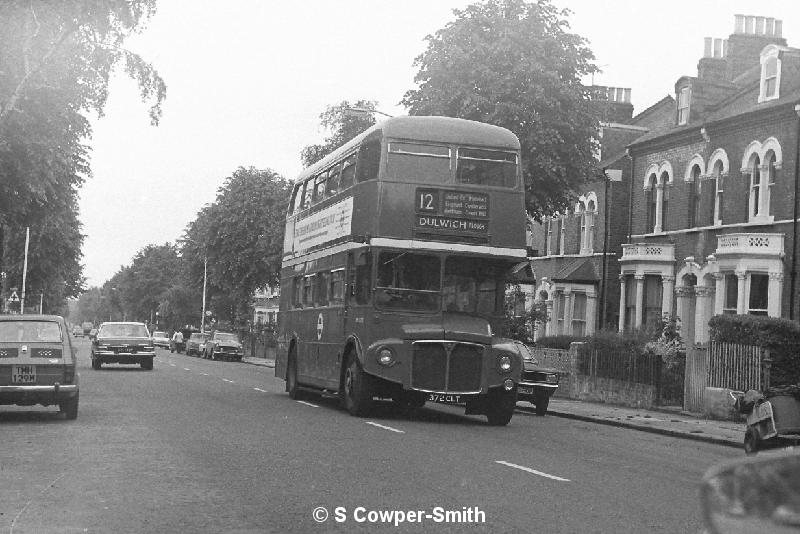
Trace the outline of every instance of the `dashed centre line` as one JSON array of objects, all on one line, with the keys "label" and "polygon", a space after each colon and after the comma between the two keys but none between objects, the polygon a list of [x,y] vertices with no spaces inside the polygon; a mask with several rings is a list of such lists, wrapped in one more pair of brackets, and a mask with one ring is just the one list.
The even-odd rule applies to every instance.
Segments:
[{"label": "dashed centre line", "polygon": [[230,383],[236,383],[232,380],[226,379],[227,378],[222,378],[223,381]]},{"label": "dashed centre line", "polygon": [[373,422],[367,421],[366,424],[370,425],[397,433],[405,433],[405,431],[394,428],[389,426],[383,425]]},{"label": "dashed centre line", "polygon": [[566,482],[570,482],[570,480],[565,478],[560,477],[539,471],[523,466],[504,461],[494,461],[496,463],[517,469],[533,474],[547,478],[559,481]]},{"label": "dashed centre line", "polygon": [[188,368],[183,368],[183,370],[188,371],[192,370]]},{"label": "dashed centre line", "polygon": [[260,388],[254,387],[253,389],[260,392],[266,393],[267,391]]},{"label": "dashed centre line", "polygon": [[320,407],[319,406],[305,401],[298,400],[295,402],[297,402],[304,405],[316,408]]}]

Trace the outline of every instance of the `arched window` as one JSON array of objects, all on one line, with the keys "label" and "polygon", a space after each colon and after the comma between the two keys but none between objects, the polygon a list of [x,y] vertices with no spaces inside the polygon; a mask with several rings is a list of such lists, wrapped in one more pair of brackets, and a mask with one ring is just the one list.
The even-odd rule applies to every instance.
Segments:
[{"label": "arched window", "polygon": [[577,203],[575,211],[576,218],[578,219],[578,254],[582,253],[585,247],[586,233],[586,210],[582,200]]},{"label": "arched window", "polygon": [[698,216],[700,193],[700,180],[701,170],[698,165],[694,165],[691,171],[690,180],[687,184],[688,190],[688,227],[691,228],[698,226]]},{"label": "arched window", "polygon": [[763,215],[772,215],[772,208],[771,195],[773,187],[775,183],[776,175],[776,156],[774,152],[770,151],[765,155],[765,163],[763,167],[762,180],[763,181],[762,194],[764,197],[763,201],[764,211]]},{"label": "arched window", "polygon": [[750,183],[747,197],[748,215],[748,220],[754,220],[759,214],[761,187],[760,158],[756,155],[754,155],[751,161],[750,172]]},{"label": "arched window", "polygon": [[724,186],[724,176],[723,161],[717,161],[714,166],[713,173],[715,187],[714,208],[712,215],[713,219],[712,224],[717,225],[721,225],[723,221],[723,212],[724,198],[723,194]]},{"label": "arched window", "polygon": [[596,205],[594,200],[590,200],[584,213],[585,221],[586,235],[584,248],[587,254],[592,254],[594,246],[594,233],[595,225],[594,220],[596,212]]},{"label": "arched window", "polygon": [[668,212],[669,194],[669,189],[668,185],[669,179],[669,175],[666,171],[662,173],[659,183],[662,191],[661,198],[661,204],[660,208],[661,212],[661,229],[662,231],[667,229]]},{"label": "arched window", "polygon": [[646,204],[647,210],[646,217],[646,223],[647,227],[646,232],[655,232],[656,216],[656,184],[657,180],[655,174],[652,174],[648,179],[645,195],[646,197]]}]

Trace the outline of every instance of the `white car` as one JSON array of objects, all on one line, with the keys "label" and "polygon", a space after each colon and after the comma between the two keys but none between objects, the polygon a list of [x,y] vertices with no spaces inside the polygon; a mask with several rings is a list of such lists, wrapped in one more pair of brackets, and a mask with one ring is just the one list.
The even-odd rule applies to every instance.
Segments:
[{"label": "white car", "polygon": [[162,331],[154,331],[152,337],[152,341],[154,346],[165,348],[169,348],[170,342],[169,338],[166,332]]}]

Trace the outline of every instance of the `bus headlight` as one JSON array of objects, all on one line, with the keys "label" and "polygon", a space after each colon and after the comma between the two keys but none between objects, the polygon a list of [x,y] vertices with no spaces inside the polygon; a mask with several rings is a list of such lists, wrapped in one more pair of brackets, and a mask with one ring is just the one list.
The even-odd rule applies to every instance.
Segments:
[{"label": "bus headlight", "polygon": [[512,368],[512,362],[511,357],[507,355],[504,355],[499,357],[498,364],[498,368],[501,373],[507,373],[511,372]]},{"label": "bus headlight", "polygon": [[377,352],[377,359],[378,363],[384,366],[390,366],[394,364],[396,360],[393,351],[387,347],[381,347]]}]

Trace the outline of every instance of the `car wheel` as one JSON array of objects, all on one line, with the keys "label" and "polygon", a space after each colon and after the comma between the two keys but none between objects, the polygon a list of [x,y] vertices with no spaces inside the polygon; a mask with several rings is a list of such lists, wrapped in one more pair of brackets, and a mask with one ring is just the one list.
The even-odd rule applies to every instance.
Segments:
[{"label": "car wheel", "polygon": [[509,392],[496,390],[488,393],[487,404],[488,402],[486,415],[489,425],[494,426],[504,426],[509,423],[513,415],[517,399],[517,395],[515,389]]},{"label": "car wheel", "polygon": [[753,428],[747,428],[744,438],[744,450],[747,455],[752,455],[758,453],[758,436],[756,432]]},{"label": "car wheel", "polygon": [[545,416],[549,405],[549,397],[543,397],[536,400],[535,405],[535,413],[540,416]]},{"label": "car wheel", "polygon": [[101,363],[99,359],[92,359],[92,366],[93,370],[100,370],[102,364]]},{"label": "car wheel", "polygon": [[294,400],[299,400],[301,396],[301,391],[299,388],[297,377],[297,363],[295,351],[293,349],[289,356],[287,364],[287,369],[286,390],[288,393],[290,398]]},{"label": "car wheel", "polygon": [[77,395],[74,399],[59,404],[59,410],[65,414],[67,420],[76,420],[78,413],[78,409],[79,399]]},{"label": "car wheel", "polygon": [[151,357],[150,359],[144,360],[140,364],[142,369],[147,370],[152,370],[153,368],[153,360]]},{"label": "car wheel", "polygon": [[373,405],[371,377],[363,371],[355,355],[351,352],[348,356],[347,361],[347,365],[344,376],[343,391],[344,406],[351,415],[362,417],[368,415]]}]

